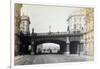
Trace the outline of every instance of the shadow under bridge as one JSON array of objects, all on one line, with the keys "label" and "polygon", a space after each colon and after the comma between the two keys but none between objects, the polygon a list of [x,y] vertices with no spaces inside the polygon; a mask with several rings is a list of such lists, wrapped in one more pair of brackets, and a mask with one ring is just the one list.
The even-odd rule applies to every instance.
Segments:
[{"label": "shadow under bridge", "polygon": [[43,39],[39,40],[35,40],[34,45],[34,53],[36,54],[37,47],[39,44],[48,43],[53,43],[61,45],[60,46],[59,54],[64,54],[62,53],[66,52],[66,45],[67,45],[65,41],[58,40],[52,39]]}]

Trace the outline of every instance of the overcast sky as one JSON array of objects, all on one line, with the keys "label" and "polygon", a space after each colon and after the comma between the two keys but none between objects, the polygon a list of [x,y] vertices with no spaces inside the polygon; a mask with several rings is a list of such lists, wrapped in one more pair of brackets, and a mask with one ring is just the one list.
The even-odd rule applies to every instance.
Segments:
[{"label": "overcast sky", "polygon": [[68,17],[72,12],[80,10],[80,8],[66,7],[62,7],[52,6],[48,6],[34,5],[23,5],[23,6],[21,10],[21,16],[24,12],[24,15],[26,15],[30,17],[31,24],[30,25],[30,30],[31,32],[33,27],[35,29],[33,30],[37,33],[40,33],[49,32],[49,27],[51,24],[51,31],[54,32],[63,32],[67,31],[67,19]]}]

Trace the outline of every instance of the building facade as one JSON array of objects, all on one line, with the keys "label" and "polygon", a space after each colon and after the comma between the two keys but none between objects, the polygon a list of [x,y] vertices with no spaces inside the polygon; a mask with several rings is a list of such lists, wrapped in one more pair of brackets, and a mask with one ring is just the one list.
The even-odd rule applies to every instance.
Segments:
[{"label": "building facade", "polygon": [[31,41],[29,40],[31,40],[30,37],[30,29],[29,31],[30,25],[30,18],[27,16],[23,15],[21,16],[20,29],[20,43],[21,41],[20,46],[20,54],[22,55],[26,54],[30,54],[29,46]]},{"label": "building facade", "polygon": [[22,32],[24,34],[29,34],[30,32],[29,27],[30,29],[30,20],[28,16],[22,15],[21,18],[20,28],[20,32]]},{"label": "building facade", "polygon": [[87,55],[92,56],[94,55],[94,9],[92,8],[85,8],[83,9],[82,10],[82,11],[86,17],[86,25],[85,23],[86,27],[85,39],[85,43],[87,48]]},{"label": "building facade", "polygon": [[20,28],[21,16],[21,12],[22,4],[17,4],[17,3],[13,6],[15,7],[14,10],[14,33],[15,37],[14,35],[15,39],[14,39],[15,41],[14,46],[15,44],[14,49],[15,55],[19,55],[19,51],[20,41],[19,35],[20,37]]},{"label": "building facade", "polygon": [[[17,2],[14,6],[14,33],[15,37],[14,35],[15,40],[14,53],[15,57],[16,55],[20,55],[23,50],[22,49],[24,46],[22,48],[22,43],[26,43],[27,46],[26,50],[27,48],[28,50],[28,44],[29,43],[25,42],[26,39],[28,42],[28,36],[26,36],[24,35],[29,35],[30,33],[29,26],[30,28],[30,20],[28,16],[22,15],[21,17],[21,12],[22,4],[17,4]],[[23,37],[25,36],[25,38]],[[24,39],[24,42],[23,40]],[[26,51],[27,53],[27,50]],[[25,47],[26,47],[26,46],[25,46]]]},{"label": "building facade", "polygon": [[[82,34],[86,31],[85,27],[86,29],[85,22],[85,16],[79,11],[78,10],[76,14],[76,12],[71,14],[67,20],[68,22],[68,28],[69,34],[78,34],[80,35],[76,37],[72,36],[74,37],[69,37],[70,44],[68,45],[70,45],[69,49],[71,46],[71,44],[73,48],[72,49],[76,48],[77,51],[76,54],[85,54],[86,48],[84,44],[84,42],[85,40],[83,35],[80,34]],[[76,47],[75,48],[75,46],[76,46]],[[70,48],[70,50],[71,50],[71,49]]]},{"label": "building facade", "polygon": [[74,34],[77,33],[83,33],[84,31],[83,27],[84,29],[84,25],[85,21],[84,20],[85,16],[81,15],[73,15],[71,16],[70,16],[68,20],[66,21],[68,21],[69,31],[69,32]]},{"label": "building facade", "polygon": [[68,30],[70,34],[73,33],[74,34],[83,33],[83,36],[79,38],[75,38],[77,39],[74,38],[71,38],[70,41],[73,40],[71,41],[76,40],[80,39],[79,40],[80,42],[84,44],[83,45],[84,54],[89,56],[93,56],[94,54],[94,9],[92,8],[84,8],[80,9],[80,10],[76,12],[71,14],[68,19],[67,22],[68,20]]}]

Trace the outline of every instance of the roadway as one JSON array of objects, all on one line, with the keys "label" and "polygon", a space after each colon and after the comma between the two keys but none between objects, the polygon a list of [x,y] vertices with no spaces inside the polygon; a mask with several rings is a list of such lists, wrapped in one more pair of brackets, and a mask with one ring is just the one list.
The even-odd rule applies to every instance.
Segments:
[{"label": "roadway", "polygon": [[68,55],[64,54],[66,55],[52,54],[44,54],[42,55],[31,55],[17,56],[15,57],[14,62],[15,65],[24,65],[37,64],[44,64],[53,63],[57,63],[70,62],[74,62],[87,61],[89,60],[87,56],[71,55]]}]

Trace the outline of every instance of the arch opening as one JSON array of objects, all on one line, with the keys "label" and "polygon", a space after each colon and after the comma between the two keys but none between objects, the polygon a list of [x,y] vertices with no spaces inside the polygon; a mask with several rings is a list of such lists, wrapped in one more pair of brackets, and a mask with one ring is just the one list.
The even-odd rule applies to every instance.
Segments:
[{"label": "arch opening", "polygon": [[60,45],[55,43],[43,43],[38,45],[37,46],[36,53],[41,54],[54,54],[58,53],[60,49]]},{"label": "arch opening", "polygon": [[[59,45],[59,52],[57,49],[58,53],[57,51],[58,54],[64,54],[62,53],[66,52],[66,42],[58,40],[37,40],[39,41],[35,41],[35,46],[34,44],[35,49],[34,47],[34,53],[37,54],[37,49],[39,45],[42,47],[41,45],[44,45],[42,44],[46,45],[45,44],[48,45],[47,43],[49,43],[50,46],[50,44],[53,45]],[[41,49],[39,48],[38,52],[41,53]],[[51,53],[55,52],[51,50],[50,53]],[[54,51],[56,52],[56,50]],[[47,47],[48,46],[46,46],[46,47]],[[49,48],[49,50],[50,50],[50,49]],[[40,50],[40,51],[39,52],[39,50]]]}]

